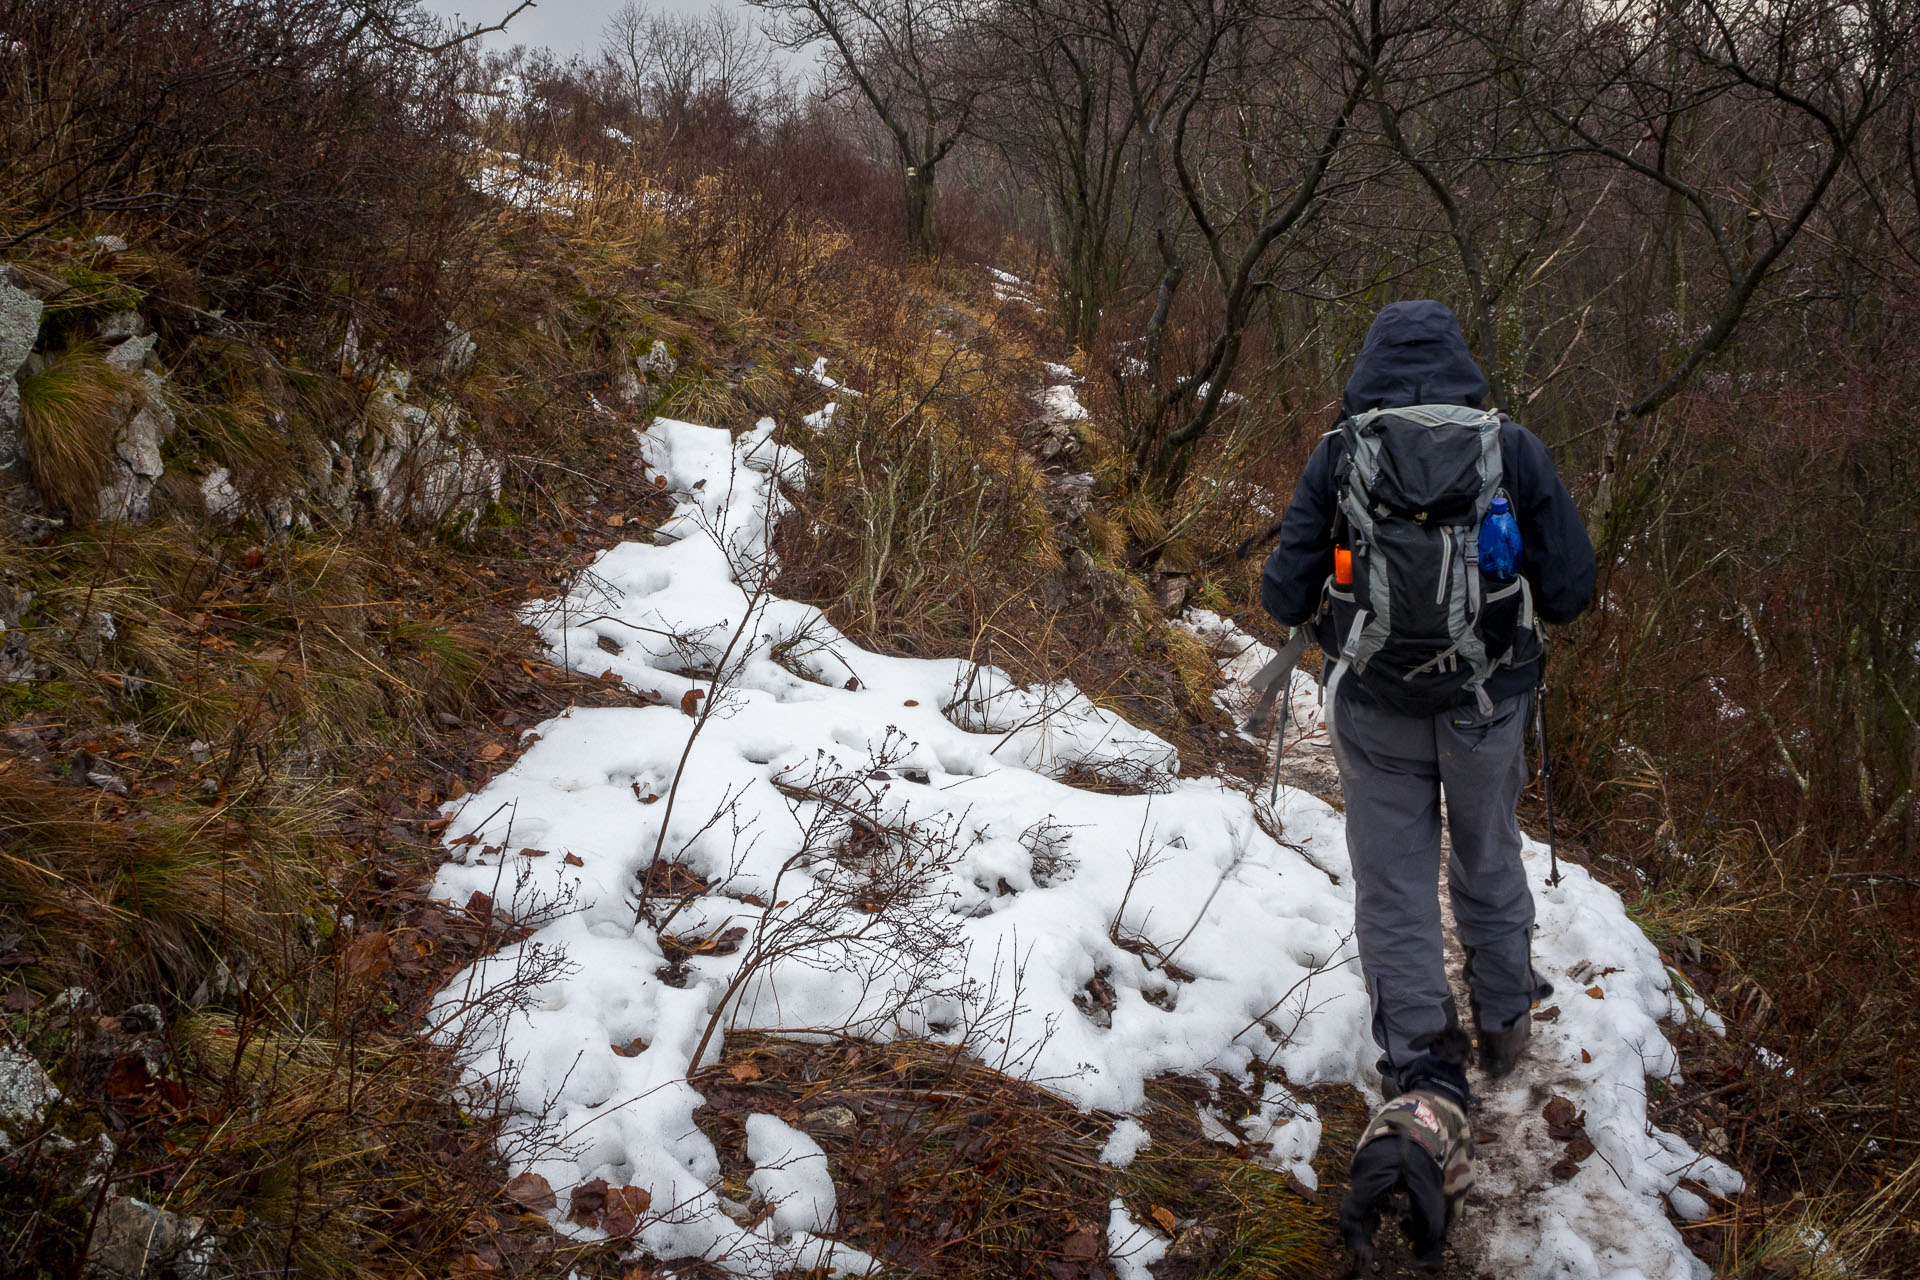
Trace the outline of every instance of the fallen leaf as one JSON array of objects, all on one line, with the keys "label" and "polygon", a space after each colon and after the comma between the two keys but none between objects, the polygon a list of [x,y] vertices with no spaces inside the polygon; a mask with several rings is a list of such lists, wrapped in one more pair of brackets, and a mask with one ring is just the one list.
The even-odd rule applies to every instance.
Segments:
[{"label": "fallen leaf", "polygon": [[652,479],[653,486],[657,489],[663,490],[667,488],[668,482],[664,476],[657,475]]},{"label": "fallen leaf", "polygon": [[704,690],[690,689],[681,697],[680,706],[683,713],[691,717],[698,715],[700,702],[705,695]]},{"label": "fallen leaf", "polygon": [[1536,1023],[1552,1022],[1557,1019],[1560,1013],[1560,1008],[1556,1005],[1537,1012],[1532,1015],[1532,1021]]},{"label": "fallen leaf", "polygon": [[1580,1052],[1581,1060],[1584,1064],[1592,1062],[1592,1057],[1589,1051],[1583,1048]]},{"label": "fallen leaf", "polygon": [[519,851],[521,856],[529,858],[545,857],[549,855],[549,850],[534,848],[525,848]]},{"label": "fallen leaf", "polygon": [[1584,994],[1593,999],[1603,999],[1605,994],[1602,988],[1597,985],[1585,989]]},{"label": "fallen leaf", "polygon": [[480,1274],[493,1273],[498,1270],[497,1266],[475,1253],[470,1252],[461,1256],[455,1266],[457,1272],[465,1274]]},{"label": "fallen leaf", "polygon": [[647,1041],[641,1037],[636,1037],[625,1045],[612,1045],[612,1051],[618,1056],[629,1058],[637,1057],[649,1047]]},{"label": "fallen leaf", "polygon": [[1579,1162],[1569,1157],[1564,1156],[1549,1168],[1549,1172],[1556,1180],[1567,1181],[1576,1175],[1580,1169]]},{"label": "fallen leaf", "polygon": [[607,668],[598,678],[604,682],[612,682],[617,681],[619,677],[612,668]]},{"label": "fallen leaf", "polygon": [[605,522],[608,527],[619,528],[623,526],[625,518],[620,515],[615,514],[606,517]]},{"label": "fallen leaf", "polygon": [[862,686],[856,677],[849,677],[845,683],[844,688],[849,691],[858,691]]},{"label": "fallen leaf", "polygon": [[650,1193],[642,1188],[629,1186],[610,1189],[607,1194],[602,1227],[610,1236],[619,1237],[631,1235],[637,1227],[639,1218],[649,1209],[651,1201]]},{"label": "fallen leaf", "polygon": [[604,1179],[597,1178],[575,1186],[570,1196],[569,1219],[579,1225],[593,1226],[607,1204],[609,1185]]},{"label": "fallen leaf", "polygon": [[1566,1152],[1567,1157],[1577,1162],[1583,1161],[1594,1153],[1595,1149],[1594,1144],[1585,1135],[1576,1138],[1567,1145]]},{"label": "fallen leaf", "polygon": [[504,747],[498,743],[488,743],[480,748],[476,754],[480,760],[490,762],[498,759],[504,752]]},{"label": "fallen leaf", "polygon": [[390,967],[390,940],[388,935],[382,932],[370,932],[355,938],[346,949],[344,957],[345,970],[350,977],[360,979],[378,976]]},{"label": "fallen leaf", "polygon": [[11,1013],[18,1013],[30,1011],[40,1003],[40,998],[29,988],[24,985],[13,987],[0,1003],[0,1007]]},{"label": "fallen leaf", "polygon": [[482,891],[475,890],[465,905],[466,912],[475,919],[484,922],[490,918],[493,908],[493,901],[490,896]]},{"label": "fallen leaf", "polygon": [[1543,1108],[1542,1115],[1546,1122],[1549,1136],[1556,1141],[1568,1142],[1578,1137],[1584,1137],[1584,1115],[1570,1099],[1556,1095]]},{"label": "fallen leaf", "polygon": [[1163,1206],[1155,1205],[1150,1209],[1150,1215],[1154,1222],[1162,1228],[1169,1236],[1177,1233],[1177,1220],[1171,1211]]},{"label": "fallen leaf", "polygon": [[1090,1229],[1082,1228],[1066,1238],[1061,1247],[1062,1256],[1071,1262],[1089,1262],[1098,1256],[1100,1249],[1098,1237]]},{"label": "fallen leaf", "polygon": [[735,1064],[728,1068],[728,1074],[737,1081],[747,1081],[760,1078],[763,1074],[758,1067],[749,1062]]},{"label": "fallen leaf", "polygon": [[543,1212],[557,1207],[557,1198],[548,1180],[540,1175],[529,1171],[515,1176],[505,1186],[505,1194],[517,1204],[530,1211]]},{"label": "fallen leaf", "polygon": [[909,707],[916,707],[920,705],[917,700],[909,699],[904,701],[903,705]]},{"label": "fallen leaf", "polygon": [[563,855],[563,862],[567,865],[578,867],[584,866],[584,860],[570,852]]}]

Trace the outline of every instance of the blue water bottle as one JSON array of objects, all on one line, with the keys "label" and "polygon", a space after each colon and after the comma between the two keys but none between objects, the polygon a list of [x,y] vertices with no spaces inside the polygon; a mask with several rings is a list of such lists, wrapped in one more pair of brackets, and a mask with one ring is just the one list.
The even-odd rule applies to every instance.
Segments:
[{"label": "blue water bottle", "polygon": [[1505,582],[1513,580],[1518,574],[1521,550],[1521,539],[1517,524],[1510,511],[1507,496],[1501,494],[1495,496],[1481,526],[1479,536],[1479,564],[1482,574],[1489,579]]}]

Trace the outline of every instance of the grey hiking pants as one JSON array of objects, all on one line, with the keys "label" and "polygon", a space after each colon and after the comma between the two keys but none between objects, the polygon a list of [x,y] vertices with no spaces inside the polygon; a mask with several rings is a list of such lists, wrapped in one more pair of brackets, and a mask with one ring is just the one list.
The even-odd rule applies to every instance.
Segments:
[{"label": "grey hiking pants", "polygon": [[1516,808],[1527,774],[1523,749],[1532,693],[1517,694],[1495,704],[1490,715],[1468,706],[1430,717],[1410,717],[1337,695],[1330,698],[1333,744],[1345,798],[1348,848],[1356,886],[1356,930],[1359,955],[1372,1006],[1374,1037],[1383,1050],[1382,1070],[1403,1068],[1420,1055],[1414,1044],[1458,1020],[1445,969],[1438,887],[1443,793],[1450,839],[1449,886],[1458,939],[1467,954],[1466,980],[1479,1024],[1492,1031],[1506,1027],[1548,991],[1529,963],[1534,906],[1522,865]]}]

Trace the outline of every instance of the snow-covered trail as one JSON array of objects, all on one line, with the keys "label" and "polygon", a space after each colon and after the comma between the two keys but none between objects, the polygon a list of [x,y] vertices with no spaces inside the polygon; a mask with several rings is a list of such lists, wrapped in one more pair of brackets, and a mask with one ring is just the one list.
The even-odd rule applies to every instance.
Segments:
[{"label": "snow-covered trail", "polygon": [[[1145,1080],[1167,1071],[1243,1075],[1256,1059],[1277,1065],[1294,1084],[1345,1081],[1373,1089],[1366,1003],[1350,943],[1351,894],[1340,814],[1308,791],[1286,786],[1273,812],[1226,780],[1181,777],[1175,750],[1062,685],[1022,689],[992,667],[867,653],[833,629],[816,609],[771,595],[770,531],[805,478],[798,457],[773,442],[770,420],[743,436],[661,419],[640,437],[645,460],[679,504],[653,541],[609,549],[565,596],[527,610],[557,659],[592,675],[610,671],[652,706],[573,710],[537,728],[516,765],[455,810],[436,892],[458,905],[480,892],[533,933],[463,973],[442,996],[440,1034],[463,1038],[473,1078],[506,1086],[508,1157],[558,1191],[555,1225],[587,1235],[616,1224],[610,1215],[567,1219],[571,1188],[602,1179],[639,1218],[635,1239],[657,1257],[704,1256],[743,1276],[822,1264],[859,1274],[871,1259],[832,1239],[836,1214],[819,1147],[771,1116],[753,1118],[755,1187],[779,1208],[763,1218],[721,1193],[718,1155],[695,1123],[691,1070],[718,1057],[727,1027],[923,1036],[959,1044],[1088,1108],[1122,1113],[1143,1103]],[[1657,1020],[1687,1017],[1656,954],[1607,889],[1572,867],[1559,887],[1540,886],[1542,966],[1561,988],[1562,1015],[1535,1043],[1541,1078],[1583,1107],[1597,1155],[1564,1185],[1503,1195],[1491,1173],[1486,1217],[1515,1197],[1535,1208],[1473,1238],[1473,1260],[1503,1276],[1667,1279],[1705,1274],[1684,1250],[1660,1200],[1681,1177],[1734,1178],[1645,1123],[1645,1077],[1676,1069]],[[1272,1084],[1243,1136],[1308,1182],[1321,1128],[1313,1109]],[[1129,779],[1140,794],[1095,794],[1055,780],[1073,772]],[[681,870],[645,879],[656,853]],[[1544,878],[1545,849],[1529,848],[1529,869]],[[1515,1094],[1512,1129],[1524,1126],[1527,1100]]]},{"label": "snow-covered trail", "polygon": [[[1617,896],[1577,865],[1560,864],[1561,883],[1549,884],[1551,862],[1543,845],[1529,839],[1524,847],[1538,911],[1534,962],[1557,989],[1540,1007],[1528,1053],[1509,1076],[1497,1080],[1474,1068],[1475,1127],[1488,1140],[1476,1153],[1478,1181],[1450,1247],[1475,1277],[1682,1277],[1707,1275],[1663,1213],[1663,1197],[1678,1217],[1694,1221],[1707,1215],[1707,1203],[1683,1181],[1727,1197],[1743,1189],[1739,1173],[1648,1123],[1646,1080],[1676,1078],[1678,1059],[1657,1026],[1658,1018],[1718,1020],[1677,993],[1656,949],[1626,915]],[[1297,674],[1292,691],[1293,715],[1282,765],[1283,795],[1291,786],[1337,796],[1339,781],[1321,702],[1309,676]],[[1215,701],[1241,721],[1256,697],[1246,682],[1273,656],[1273,650],[1215,615],[1195,611],[1184,624],[1215,650],[1225,682]],[[1456,940],[1443,863],[1440,900],[1456,1002],[1465,1012],[1464,953]],[[1592,1145],[1591,1154],[1564,1163],[1583,1149],[1551,1131],[1545,1112],[1556,1097],[1573,1103],[1574,1125]]]}]

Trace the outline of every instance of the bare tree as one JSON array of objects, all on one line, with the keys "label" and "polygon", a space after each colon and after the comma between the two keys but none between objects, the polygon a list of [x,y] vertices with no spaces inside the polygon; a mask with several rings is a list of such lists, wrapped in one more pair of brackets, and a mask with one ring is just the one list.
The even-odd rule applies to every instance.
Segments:
[{"label": "bare tree", "polygon": [[[1276,287],[1275,255],[1314,210],[1363,94],[1365,79],[1345,64],[1307,9],[1264,8],[1254,0],[1097,0],[1083,9],[1083,20],[1112,50],[1141,142],[1142,207],[1158,266],[1152,306],[1142,324],[1137,355],[1124,358],[1119,375],[1138,374],[1148,393],[1130,400],[1125,428],[1132,483],[1162,503],[1171,502],[1186,480],[1199,445],[1221,419],[1256,303],[1264,290]],[[1204,293],[1199,348],[1177,373],[1168,368],[1169,339],[1183,291]]]},{"label": "bare tree", "polygon": [[719,4],[704,13],[652,13],[630,0],[610,16],[604,27],[600,58],[635,107],[674,121],[702,112],[725,110],[751,117],[780,89],[783,81],[774,48],[750,21]]},{"label": "bare tree", "polygon": [[1064,20],[1058,0],[1010,0],[1000,17],[1008,74],[997,87],[981,130],[1013,172],[1043,197],[1047,230],[1061,263],[1060,310],[1069,339],[1080,345],[1091,344],[1103,313],[1123,288],[1134,249],[1137,184],[1131,179],[1137,122],[1108,44],[1081,24]]},{"label": "bare tree", "polygon": [[908,241],[916,251],[927,255],[934,249],[932,204],[939,165],[972,127],[975,109],[991,80],[981,58],[981,13],[966,0],[751,0],[757,6],[779,16],[778,38],[789,47],[800,48],[824,41],[830,50],[830,92],[856,91],[878,117],[894,144],[903,173]]}]

